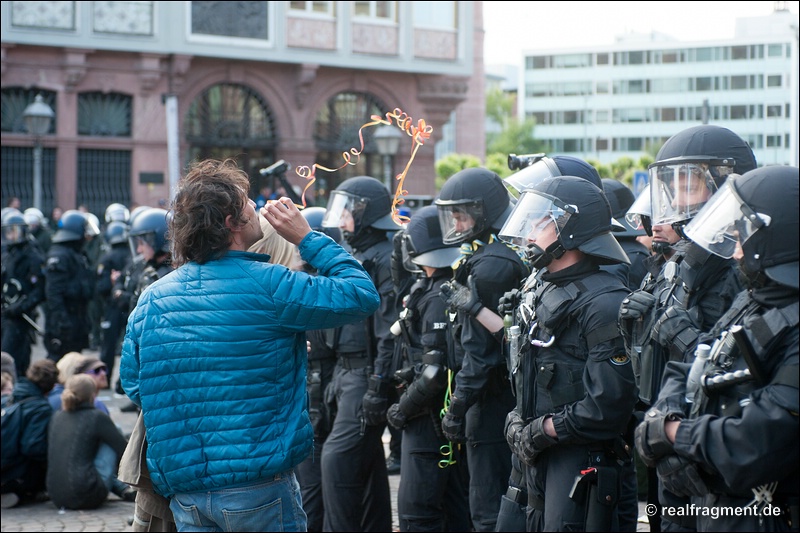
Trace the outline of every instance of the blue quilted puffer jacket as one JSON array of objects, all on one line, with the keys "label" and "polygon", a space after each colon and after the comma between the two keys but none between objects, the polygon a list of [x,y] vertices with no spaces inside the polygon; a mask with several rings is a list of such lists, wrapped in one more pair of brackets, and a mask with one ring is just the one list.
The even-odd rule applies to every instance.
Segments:
[{"label": "blue quilted puffer jacket", "polygon": [[141,296],[129,319],[122,354],[120,372],[123,387],[131,400],[142,407],[147,437],[147,464],[155,489],[164,496],[251,484],[267,479],[300,463],[310,452],[314,436],[307,412],[305,331],[336,327],[368,317],[379,307],[379,295],[367,273],[351,255],[323,233],[311,232],[298,246],[302,258],[318,270],[317,277],[268,263],[269,256],[231,250],[223,258],[203,264],[189,263],[153,283]]}]

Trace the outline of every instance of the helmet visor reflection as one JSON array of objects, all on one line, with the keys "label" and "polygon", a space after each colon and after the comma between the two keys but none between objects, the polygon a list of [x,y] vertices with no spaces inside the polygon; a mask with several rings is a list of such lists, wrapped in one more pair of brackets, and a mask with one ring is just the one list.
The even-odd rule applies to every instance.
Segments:
[{"label": "helmet visor reflection", "polygon": [[348,193],[337,191],[332,191],[325,215],[321,223],[322,227],[329,228],[346,228],[350,219],[352,219],[355,232],[359,228],[366,206],[366,202],[362,199]]},{"label": "helmet visor reflection", "polygon": [[542,195],[533,191],[525,191],[520,198],[499,234],[500,239],[518,246],[524,247],[533,242],[547,229],[550,223],[554,223],[556,234],[560,235],[561,230],[565,227],[571,215],[577,212],[577,207],[564,204],[557,199]]},{"label": "helmet visor reflection", "polygon": [[691,219],[709,199],[716,190],[716,185],[707,164],[701,163],[682,162],[677,164],[659,164],[650,166],[651,198],[652,220],[653,224],[668,224]]},{"label": "helmet visor reflection", "polygon": [[771,222],[771,216],[761,213],[756,213],[739,198],[735,191],[733,179],[725,182],[720,189],[689,224],[685,227],[685,232],[688,238],[708,251],[724,258],[731,258],[735,253],[737,241],[743,245],[760,227],[768,226]]}]

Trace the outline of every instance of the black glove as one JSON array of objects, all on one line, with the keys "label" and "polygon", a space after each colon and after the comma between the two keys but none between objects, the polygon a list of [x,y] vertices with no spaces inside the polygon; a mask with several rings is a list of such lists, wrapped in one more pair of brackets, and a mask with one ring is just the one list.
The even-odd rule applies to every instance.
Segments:
[{"label": "black glove", "polygon": [[655,296],[644,290],[637,290],[630,294],[622,301],[619,312],[619,320],[635,320],[644,318],[653,306],[656,300]]},{"label": "black glove", "polygon": [[454,280],[442,284],[440,288],[440,295],[449,307],[465,312],[471,316],[475,317],[484,306],[480,300],[478,294],[473,277],[471,274],[468,278],[468,286],[466,287]]},{"label": "black glove", "polygon": [[657,342],[671,351],[673,356],[682,355],[689,351],[693,350],[696,344],[699,332],[689,314],[683,307],[673,305],[667,308],[653,326],[653,337]]},{"label": "black glove", "polygon": [[388,407],[388,385],[380,376],[372,375],[369,379],[368,389],[363,398],[362,403],[362,410],[365,421],[367,425],[377,426],[386,421],[386,415]]},{"label": "black glove", "polygon": [[518,289],[513,289],[513,290],[505,292],[503,296],[499,299],[497,311],[500,316],[503,316],[513,314],[514,310],[518,307],[521,300],[522,292]]},{"label": "black glove", "polygon": [[524,422],[518,411],[515,409],[508,413],[506,418],[504,432],[506,439],[513,454],[520,458],[521,456],[520,452],[521,446],[522,432],[525,426]]},{"label": "black glove", "polygon": [[401,411],[399,403],[394,403],[388,408],[386,416],[388,423],[394,428],[399,430],[404,428],[407,423],[407,419],[405,415]]},{"label": "black glove", "polygon": [[22,305],[22,301],[19,300],[3,308],[2,314],[10,318],[15,318],[20,316],[23,312]]},{"label": "black glove", "polygon": [[557,439],[551,437],[546,434],[543,426],[544,422],[548,415],[537,418],[530,422],[522,431],[521,445],[519,458],[527,465],[533,466],[537,457],[541,452],[557,443]]},{"label": "black glove", "polygon": [[669,455],[659,460],[656,467],[658,475],[662,482],[665,489],[678,496],[686,497],[693,496],[703,497],[710,492],[701,477],[696,464],[678,455]]},{"label": "black glove", "polygon": [[462,443],[466,442],[465,421],[464,417],[467,410],[466,404],[454,396],[453,396],[447,412],[443,418],[441,423],[442,431],[447,439],[453,443]]},{"label": "black glove", "polygon": [[635,445],[637,450],[645,465],[651,468],[655,468],[659,459],[666,456],[674,453],[673,444],[668,440],[665,430],[665,422],[672,418],[672,415],[668,415],[652,407],[646,412],[643,422],[636,427],[635,434]]}]

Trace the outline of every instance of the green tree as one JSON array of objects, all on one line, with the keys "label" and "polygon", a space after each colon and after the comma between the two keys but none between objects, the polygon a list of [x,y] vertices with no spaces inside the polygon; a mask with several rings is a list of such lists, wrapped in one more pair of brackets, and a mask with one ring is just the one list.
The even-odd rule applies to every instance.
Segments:
[{"label": "green tree", "polygon": [[481,166],[481,162],[479,158],[470,154],[465,154],[451,153],[435,162],[436,176],[436,190],[439,191],[446,180],[454,174],[463,169],[477,167]]}]

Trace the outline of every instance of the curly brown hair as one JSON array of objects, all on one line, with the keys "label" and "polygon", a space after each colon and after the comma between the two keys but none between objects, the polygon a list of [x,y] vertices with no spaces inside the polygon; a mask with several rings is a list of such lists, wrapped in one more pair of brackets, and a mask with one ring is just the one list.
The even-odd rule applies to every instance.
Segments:
[{"label": "curly brown hair", "polygon": [[59,371],[54,361],[47,359],[42,359],[34,362],[30,365],[26,371],[26,376],[28,380],[38,387],[40,391],[45,394],[49,393],[58,381]]},{"label": "curly brown hair", "polygon": [[230,246],[232,237],[230,229],[225,224],[227,216],[232,216],[232,225],[242,225],[247,223],[245,210],[249,197],[250,181],[246,173],[240,169],[233,159],[220,160],[208,159],[193,164],[188,173],[178,182],[178,188],[172,203],[173,216],[170,222],[170,231],[173,249],[173,265],[177,267],[191,261],[201,264],[221,258]]}]

